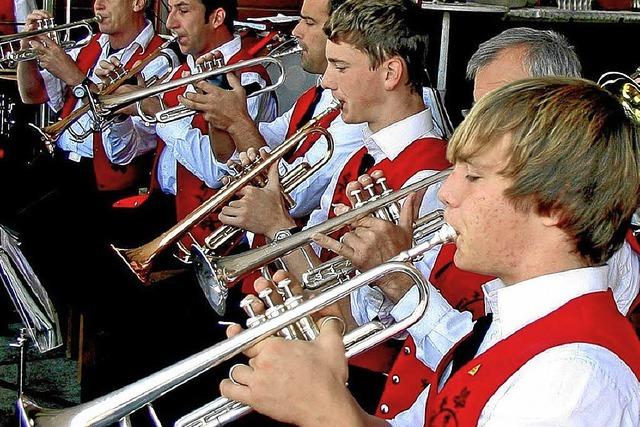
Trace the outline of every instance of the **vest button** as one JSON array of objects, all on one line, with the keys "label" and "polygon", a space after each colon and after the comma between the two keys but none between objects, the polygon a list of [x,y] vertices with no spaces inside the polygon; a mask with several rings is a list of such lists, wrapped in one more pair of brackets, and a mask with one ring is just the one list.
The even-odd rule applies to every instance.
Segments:
[{"label": "vest button", "polygon": [[406,346],[403,349],[405,355],[407,355],[411,354],[411,350],[410,347]]},{"label": "vest button", "polygon": [[385,404],[383,404],[380,406],[380,410],[383,414],[387,414],[389,411],[389,406]]},{"label": "vest button", "polygon": [[397,375],[393,375],[392,378],[392,383],[394,384],[398,384],[400,381],[400,377]]}]

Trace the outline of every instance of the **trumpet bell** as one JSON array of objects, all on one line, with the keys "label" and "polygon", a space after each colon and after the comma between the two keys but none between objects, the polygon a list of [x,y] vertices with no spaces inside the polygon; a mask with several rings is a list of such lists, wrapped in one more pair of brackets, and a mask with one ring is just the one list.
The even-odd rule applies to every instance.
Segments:
[{"label": "trumpet bell", "polygon": [[221,316],[225,314],[226,308],[226,303],[228,292],[228,288],[220,278],[218,272],[205,252],[199,245],[193,245],[191,251],[191,258],[196,276],[198,282],[207,300],[216,313]]},{"label": "trumpet bell", "polygon": [[636,82],[632,76],[619,72],[607,72],[598,79],[598,84],[609,91],[619,99],[625,110],[630,117],[636,124],[640,124],[640,85]]}]

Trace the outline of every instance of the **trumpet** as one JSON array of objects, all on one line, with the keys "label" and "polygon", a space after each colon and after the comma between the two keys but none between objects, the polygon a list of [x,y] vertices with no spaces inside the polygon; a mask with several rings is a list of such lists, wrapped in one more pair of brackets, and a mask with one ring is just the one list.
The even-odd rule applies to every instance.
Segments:
[{"label": "trumpet", "polygon": [[236,255],[222,257],[208,256],[196,246],[192,247],[193,261],[198,281],[207,299],[216,312],[224,312],[225,303],[230,285],[246,274],[270,263],[292,252],[301,248],[312,241],[311,236],[317,233],[328,234],[372,213],[383,211],[382,218],[386,220],[390,212],[396,212],[391,215],[397,215],[397,202],[411,193],[419,191],[432,185],[444,181],[451,172],[451,168],[437,173],[394,192],[388,191],[379,197],[373,198],[353,209],[343,214],[311,227],[282,240]]},{"label": "trumpet", "polygon": [[[83,105],[64,118],[44,128],[40,128],[34,125],[29,124],[40,133],[42,140],[50,153],[53,153],[55,141],[59,139],[63,132],[68,129],[75,140],[80,141],[84,140],[88,135],[94,132],[101,132],[111,122],[106,120],[98,121],[94,120],[92,128],[83,133],[77,133],[71,127],[80,117],[92,111],[91,103],[88,103]],[[98,93],[101,95],[110,95],[131,78],[135,76],[139,73],[150,63],[159,57],[164,56],[171,66],[173,59],[170,55],[166,53],[166,49],[177,39],[174,37],[166,41],[142,60],[137,63],[128,71],[122,69],[116,69],[110,79],[109,84]]]},{"label": "trumpet", "polygon": [[[274,90],[284,83],[286,74],[282,62],[275,58],[267,56],[247,60],[217,68],[185,77],[124,94],[90,97],[93,112],[95,116],[101,120],[107,120],[114,115],[116,111],[133,104],[139,103],[148,97],[158,96],[174,89],[192,84],[231,72],[258,65],[267,66],[272,63],[278,67],[279,75],[275,83],[251,92],[247,97],[254,97]],[[166,123],[197,114],[195,111],[180,105],[167,109],[161,110],[152,117],[145,114],[142,118],[149,123]]]},{"label": "trumpet", "polygon": [[[20,49],[19,43],[23,40],[43,34],[50,34],[50,37],[58,43],[65,51],[86,46],[90,41],[93,34],[92,24],[101,22],[102,18],[99,14],[94,17],[71,23],[64,24],[55,26],[53,18],[44,19],[37,21],[38,29],[0,37],[0,67],[5,67],[12,68],[19,62],[28,61],[37,59],[37,51],[33,48]],[[76,28],[82,28],[86,30],[87,35],[79,41],[68,40],[64,38],[59,37],[57,33]]]},{"label": "trumpet", "polygon": [[160,371],[102,397],[77,406],[61,410],[42,409],[24,395],[19,399],[18,410],[22,422],[33,427],[50,427],[62,425],[75,426],[103,426],[119,421],[121,425],[129,425],[129,415],[139,409],[149,405],[154,400],[211,368],[224,362],[270,336],[290,326],[297,327],[297,322],[310,319],[312,314],[340,300],[359,288],[373,283],[385,276],[394,273],[404,274],[411,279],[418,291],[418,304],[412,313],[400,321],[385,327],[382,323],[366,324],[350,333],[349,337],[358,337],[348,346],[347,355],[354,356],[380,343],[411,326],[422,317],[427,308],[429,295],[427,282],[415,267],[407,263],[434,245],[454,238],[455,232],[450,228],[431,241],[422,244],[400,254],[389,261],[361,274],[346,282],[316,294],[311,298],[278,311],[277,315],[242,332]]},{"label": "trumpet", "polygon": [[[141,282],[148,283],[154,258],[168,247],[174,244],[194,226],[198,224],[213,212],[227,202],[242,188],[252,182],[270,168],[272,164],[278,161],[288,152],[293,149],[309,135],[315,133],[323,135],[329,140],[331,136],[329,131],[317,125],[319,121],[339,108],[339,104],[335,101],[323,112],[313,118],[293,135],[272,151],[265,160],[258,156],[255,161],[238,175],[232,178],[231,182],[224,186],[213,196],[204,202],[169,230],[150,242],[137,248],[129,249],[118,248],[113,245],[111,247],[127,265],[130,270],[136,275]],[[304,174],[295,178],[293,182],[300,183],[320,167],[317,163]]]},{"label": "trumpet", "polygon": [[[173,427],[219,427],[236,420],[251,412],[252,408],[239,402],[220,397],[177,420]],[[415,261],[425,252],[438,245],[453,241],[456,236],[455,231],[442,220],[429,233],[434,235],[427,241],[393,258],[388,263]],[[362,342],[370,336],[384,330],[384,325],[378,321],[372,321],[345,335],[343,342],[345,346],[345,354],[348,359],[365,350],[362,346]],[[312,320],[309,316],[302,318],[296,326],[301,330],[300,334],[293,329],[294,336],[289,339],[299,339],[312,340],[316,338],[318,333]],[[285,296],[284,307],[297,303],[299,296],[294,296],[289,288],[289,280],[278,283],[278,290]],[[268,311],[263,315],[256,316],[252,310],[249,299],[244,308],[250,316],[246,326],[250,328],[267,321]],[[313,284],[308,289],[332,289],[348,282],[338,282],[330,284],[323,280]],[[279,332],[282,337],[289,338],[290,330],[284,329]],[[261,297],[266,300],[267,307],[272,307],[272,304],[261,292]],[[418,305],[422,304],[423,300],[420,292]],[[404,329],[404,325],[394,324]],[[360,275],[351,280],[359,279]],[[400,322],[404,323],[408,318]],[[366,349],[372,347],[367,345]]]}]

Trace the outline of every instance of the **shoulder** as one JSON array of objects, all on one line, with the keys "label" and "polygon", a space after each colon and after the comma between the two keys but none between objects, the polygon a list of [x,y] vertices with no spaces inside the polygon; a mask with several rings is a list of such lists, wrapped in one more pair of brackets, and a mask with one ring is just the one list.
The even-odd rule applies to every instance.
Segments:
[{"label": "shoulder", "polygon": [[626,424],[624,420],[637,420],[640,412],[640,383],[629,367],[617,355],[602,347],[590,344],[576,343],[555,347],[545,351],[529,361],[498,389],[484,408],[481,419],[485,419],[487,425],[495,425],[502,421],[518,419],[521,423],[539,422],[546,425],[565,424],[569,420],[580,425],[638,425],[640,421],[635,421],[631,424]]}]

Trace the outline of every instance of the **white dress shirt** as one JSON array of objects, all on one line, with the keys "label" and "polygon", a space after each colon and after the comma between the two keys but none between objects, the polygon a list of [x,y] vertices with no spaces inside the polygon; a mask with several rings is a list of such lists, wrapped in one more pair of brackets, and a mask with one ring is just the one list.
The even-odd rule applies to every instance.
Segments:
[{"label": "white dress shirt", "polygon": [[[320,205],[320,198],[337,171],[341,169],[347,158],[361,148],[363,144],[362,129],[366,126],[363,124],[345,124],[340,115],[327,127],[334,141],[334,149],[333,154],[327,163],[316,173],[304,181],[290,193],[296,204],[289,212],[294,218],[303,217],[309,214]],[[280,145],[285,140],[295,106],[292,108],[276,119],[268,123],[259,123],[259,130],[271,150]],[[307,162],[311,165],[315,164],[325,156],[327,149],[327,142],[323,135],[312,146],[305,155],[300,157],[290,164],[284,161],[280,162],[279,167],[281,176],[303,162]],[[330,89],[324,89],[319,100],[313,112],[313,117],[325,111],[334,98]]]},{"label": "white dress shirt", "polygon": [[[25,22],[27,15],[37,7],[35,0],[14,0],[14,5],[15,17],[17,22]],[[20,32],[24,30],[24,25],[17,26],[17,31]]]},{"label": "white dress shirt", "polygon": [[[401,120],[374,133],[366,126],[362,130],[364,145],[367,149],[369,155],[373,157],[375,165],[386,159],[394,160],[400,153],[416,139],[430,137],[435,138],[439,137],[434,133],[434,128],[429,108]],[[325,188],[320,201],[320,207],[311,213],[307,228],[327,220],[330,211],[336,186],[341,172],[349,160],[356,153],[352,153],[352,155],[345,157],[340,164],[336,164],[331,180]],[[435,188],[427,192],[423,200],[432,207],[440,206],[437,197],[437,192]],[[421,178],[437,172],[432,170],[424,170],[415,175],[408,180],[407,185]],[[320,254],[320,247],[312,243],[315,252]],[[370,169],[375,169],[375,166]]]},{"label": "white dress shirt", "polygon": [[[572,343],[551,348],[534,357],[526,363],[500,387],[483,408],[478,422],[479,426],[640,426],[640,383],[629,367],[613,353],[600,346],[582,343]],[[484,285],[485,309],[493,314],[493,321],[478,350],[480,354],[529,324],[545,316],[573,299],[586,294],[607,290],[610,271],[607,266],[577,269],[542,276],[509,286],[497,279]],[[425,404],[429,391],[427,387],[410,408],[389,422],[394,426],[413,426],[424,425]],[[426,329],[424,325],[417,335],[424,335]],[[449,372],[444,373],[442,380],[446,382]],[[466,329],[472,329],[469,321]],[[420,358],[425,353],[417,353]],[[428,365],[433,361],[426,360]]]},{"label": "white dress shirt", "polygon": [[[102,34],[98,39],[101,48],[101,52],[96,64],[103,60],[107,61],[115,57],[123,64],[127,63],[140,47],[146,48],[155,33],[151,21],[146,21],[146,26],[128,46],[109,55],[110,46],[108,35]],[[103,142],[106,154],[111,162],[119,164],[128,164],[135,156],[129,149],[129,142],[125,135],[114,137],[110,137],[113,127],[109,126],[103,133]],[[93,158],[93,138],[92,133],[81,140],[77,140],[66,130],[57,142],[58,146],[68,153],[69,159],[79,161],[81,157]],[[44,80],[49,99],[48,104],[55,111],[60,111],[64,104],[66,84],[45,70],[41,73]],[[167,59],[161,55],[143,69],[142,74],[146,80],[153,76],[162,76],[178,62],[173,52],[167,52],[173,58],[174,64],[169,64]],[[92,127],[93,121],[90,113],[84,115],[71,125],[71,129],[79,135]],[[89,72],[88,76],[94,83],[99,83],[100,79],[95,76],[93,67]],[[77,59],[80,49],[73,49],[69,53],[73,60]],[[152,146],[147,146],[144,150],[140,150],[136,155],[153,149],[155,145],[155,140]],[[74,110],[82,106],[82,100],[77,100]]]},{"label": "white dress shirt", "polygon": [[[211,188],[219,188],[221,184],[221,177],[229,173],[225,162],[218,162],[213,152],[208,134],[204,134],[197,128],[191,125],[193,117],[188,117],[165,124],[158,124],[149,131],[138,118],[134,116],[133,121],[129,120],[114,126],[113,134],[119,137],[131,134],[130,141],[130,149],[134,152],[144,151],[147,145],[156,145],[155,135],[159,136],[165,143],[165,147],[162,152],[158,163],[157,176],[162,192],[175,195],[177,190],[177,162],[179,162],[198,178]],[[277,108],[275,98],[270,94],[263,94],[258,96],[247,99],[248,112],[254,121],[269,120],[275,116]],[[233,39],[214,49],[222,54],[225,64],[241,49],[241,39],[239,35],[235,35]],[[267,84],[259,74],[254,72],[246,72],[241,74],[241,84],[246,85],[256,82],[263,87]],[[196,58],[190,55],[186,57],[191,74],[196,72]],[[185,93],[195,91],[194,85],[190,85],[185,88]]]}]

